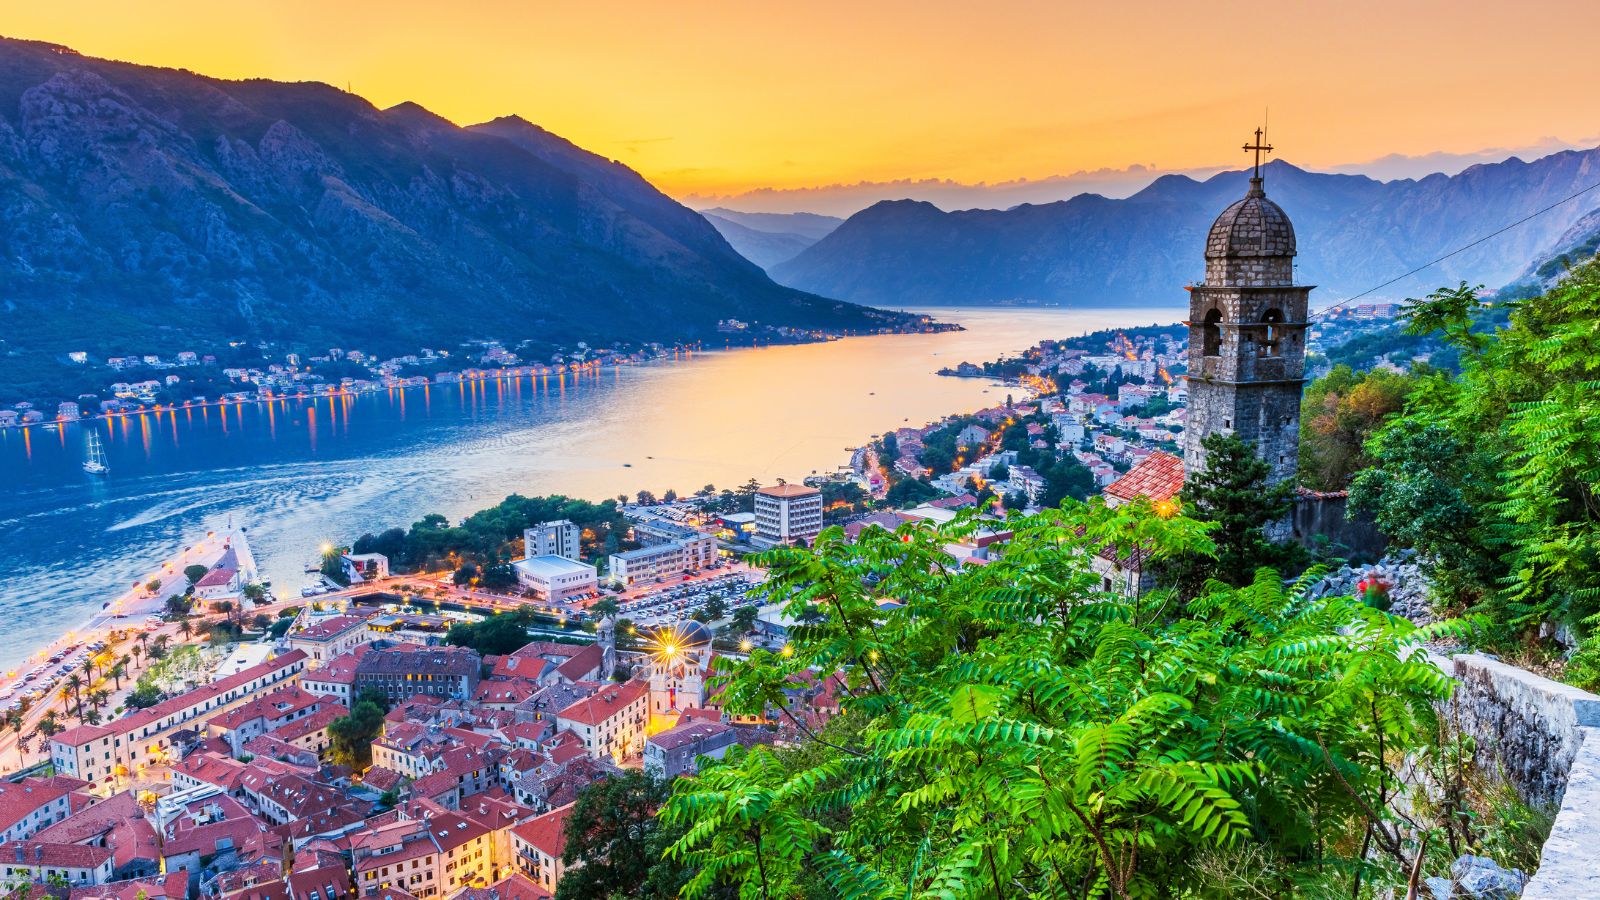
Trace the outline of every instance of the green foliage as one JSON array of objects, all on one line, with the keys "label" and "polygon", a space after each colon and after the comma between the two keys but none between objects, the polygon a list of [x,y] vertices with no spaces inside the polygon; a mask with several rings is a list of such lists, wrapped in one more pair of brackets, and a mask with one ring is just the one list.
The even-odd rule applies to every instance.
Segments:
[{"label": "green foliage", "polygon": [[371,763],[371,744],[382,732],[389,703],[384,696],[369,689],[361,691],[354,700],[349,714],[334,720],[329,724],[330,756],[336,763],[348,766],[358,771],[364,771]]},{"label": "green foliage", "polygon": [[[1436,292],[1425,301],[1408,305],[1409,331],[1441,334],[1462,353],[1462,372],[1455,378],[1436,375],[1422,380],[1406,405],[1405,415],[1374,435],[1368,448],[1377,465],[1358,476],[1351,492],[1354,505],[1372,512],[1402,540],[1417,545],[1439,582],[1446,602],[1478,605],[1509,630],[1554,618],[1591,631],[1600,612],[1600,430],[1594,426],[1600,419],[1600,261],[1591,260],[1575,268],[1546,294],[1509,303],[1509,326],[1487,333],[1474,326],[1482,315],[1476,291],[1466,285]],[[1585,649],[1600,655],[1600,644]]]},{"label": "green foliage", "polygon": [[197,584],[207,574],[209,570],[207,566],[199,564],[191,564],[183,570],[184,574],[190,585]]},{"label": "green foliage", "polygon": [[645,772],[631,769],[619,776],[602,779],[582,789],[565,824],[566,842],[562,860],[567,869],[558,886],[556,900],[603,900],[607,898],[668,899],[677,897],[687,875],[680,866],[662,860],[663,853],[679,834],[662,826],[655,814],[669,794],[667,783]]},{"label": "green foliage", "polygon": [[345,571],[343,564],[343,556],[346,548],[336,547],[331,547],[322,554],[319,569],[322,575],[337,584],[344,586],[349,586],[349,578]]},{"label": "green foliage", "polygon": [[[701,897],[731,883],[742,897],[961,898],[1198,896],[1205,883],[1193,862],[1201,853],[1255,848],[1281,877],[1270,896],[1295,896],[1297,881],[1327,869],[1347,872],[1366,827],[1393,824],[1385,754],[1402,754],[1424,743],[1449,682],[1414,648],[1430,634],[1348,598],[1312,599],[1265,569],[1240,588],[1212,581],[1184,608],[1162,593],[1135,599],[1102,590],[1087,561],[1099,550],[1143,550],[1153,561],[1213,550],[1204,525],[1183,517],[1162,518],[1143,502],[1110,509],[1096,501],[1009,519],[1016,536],[1002,557],[984,567],[950,567],[941,547],[979,527],[970,513],[941,528],[867,529],[853,545],[835,528],[824,531],[813,550],[777,549],[758,559],[771,573],[761,589],[792,616],[814,610],[811,622],[794,627],[786,654],[757,651],[720,680],[728,712],[772,717],[795,735],[795,751],[755,746],[678,783],[661,821],[683,831],[667,858],[694,871],[684,896]],[[787,703],[793,677],[842,672],[844,717],[820,732]],[[1381,829],[1377,849],[1401,860],[1409,851],[1393,829]]]},{"label": "green foliage", "polygon": [[451,625],[445,641],[450,645],[470,647],[483,655],[506,655],[526,645],[530,639],[526,630],[535,621],[532,608],[524,606],[513,612],[496,614],[474,623],[461,622]]},{"label": "green foliage", "polygon": [[1183,596],[1192,596],[1212,577],[1233,585],[1248,584],[1262,566],[1292,566],[1302,562],[1298,546],[1274,543],[1266,537],[1265,526],[1286,516],[1292,507],[1293,487],[1289,482],[1268,486],[1271,466],[1256,455],[1255,448],[1232,434],[1211,434],[1201,442],[1207,453],[1205,471],[1187,476],[1180,498],[1184,514],[1213,526],[1209,535],[1215,546],[1213,554],[1178,554],[1159,568],[1163,582],[1175,585]]},{"label": "green foliage", "polygon": [[141,709],[151,707],[162,701],[164,695],[155,685],[141,679],[129,693],[122,703],[128,709]]},{"label": "green foliage", "polygon": [[596,503],[556,495],[531,498],[513,494],[497,505],[473,514],[455,527],[443,515],[431,514],[414,523],[409,530],[393,528],[377,534],[365,534],[352,545],[355,553],[378,552],[389,558],[392,568],[401,571],[436,567],[447,562],[457,566],[460,561],[490,566],[522,555],[521,543],[524,530],[542,522],[568,518],[580,527],[583,554],[592,557],[628,547],[624,539],[630,527],[614,499]]}]

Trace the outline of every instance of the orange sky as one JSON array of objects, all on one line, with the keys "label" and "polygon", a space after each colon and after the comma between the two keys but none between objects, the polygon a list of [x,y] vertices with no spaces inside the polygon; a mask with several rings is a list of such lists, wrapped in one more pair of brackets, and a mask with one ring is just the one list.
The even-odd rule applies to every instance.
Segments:
[{"label": "orange sky", "polygon": [[411,99],[463,125],[515,112],[594,151],[630,164],[664,189],[681,195],[899,178],[996,181],[1142,163],[1173,170],[1244,162],[1237,148],[1270,105],[1273,142],[1299,165],[1330,166],[1383,156],[1524,146],[1548,135],[1575,142],[1600,134],[1600,95],[1594,92],[1592,43],[1600,18],[1595,0],[1508,3],[1448,2],[1240,3],[1237,12],[1213,14],[1222,4],[1148,0],[1120,3],[813,0],[806,2],[663,0],[652,2],[419,2],[415,0],[143,0],[132,2],[10,3],[0,25],[6,35],[63,42],[86,54],[189,69],[215,76],[324,81],[353,89],[381,107]]}]

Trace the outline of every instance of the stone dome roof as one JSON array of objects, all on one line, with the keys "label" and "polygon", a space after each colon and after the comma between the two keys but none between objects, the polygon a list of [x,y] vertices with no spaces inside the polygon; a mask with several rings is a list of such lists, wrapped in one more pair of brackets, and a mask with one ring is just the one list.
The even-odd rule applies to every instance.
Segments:
[{"label": "stone dome roof", "polygon": [[1245,197],[1226,208],[1215,221],[1208,234],[1205,255],[1208,259],[1247,257],[1293,257],[1296,253],[1296,240],[1293,226],[1285,212],[1264,194],[1261,178],[1252,178],[1250,191]]},{"label": "stone dome roof", "polygon": [[658,644],[669,644],[681,651],[707,649],[713,644],[714,634],[706,624],[690,619],[686,619],[671,625],[661,626],[654,630],[653,637]]}]

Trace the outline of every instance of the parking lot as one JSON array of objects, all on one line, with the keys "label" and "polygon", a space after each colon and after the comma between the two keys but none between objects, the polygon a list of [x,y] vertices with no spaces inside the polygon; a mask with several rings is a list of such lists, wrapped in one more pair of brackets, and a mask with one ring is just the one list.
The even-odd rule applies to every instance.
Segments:
[{"label": "parking lot", "polygon": [[748,571],[740,570],[699,578],[693,581],[650,588],[634,588],[628,595],[619,597],[620,616],[631,620],[639,627],[664,625],[678,622],[691,617],[700,610],[714,597],[720,597],[725,603],[724,618],[739,606],[754,604],[754,600],[745,596],[746,589],[758,579]]},{"label": "parking lot", "polygon": [[63,648],[41,663],[37,664],[0,693],[0,704],[7,710],[20,709],[24,698],[33,703],[50,696],[66,676],[80,669],[88,654],[101,652],[106,647],[102,641],[96,641],[86,646],[80,643],[73,643]]}]

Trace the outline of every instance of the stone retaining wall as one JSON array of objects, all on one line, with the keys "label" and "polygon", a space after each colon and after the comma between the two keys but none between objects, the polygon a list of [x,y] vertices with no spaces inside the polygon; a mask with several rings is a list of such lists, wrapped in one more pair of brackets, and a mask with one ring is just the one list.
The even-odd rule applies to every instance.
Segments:
[{"label": "stone retaining wall", "polygon": [[1458,686],[1446,712],[1457,726],[1476,738],[1482,763],[1497,766],[1528,803],[1559,808],[1550,837],[1542,849],[1540,866],[1523,894],[1523,900],[1553,900],[1557,898],[1600,897],[1600,697],[1477,654],[1435,658],[1443,671],[1457,678]]}]

